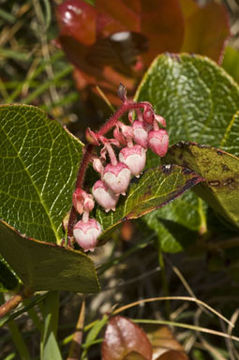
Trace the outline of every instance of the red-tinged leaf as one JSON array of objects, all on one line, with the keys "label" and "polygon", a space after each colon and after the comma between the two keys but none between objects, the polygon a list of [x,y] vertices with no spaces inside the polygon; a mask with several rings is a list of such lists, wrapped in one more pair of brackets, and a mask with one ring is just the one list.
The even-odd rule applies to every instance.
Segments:
[{"label": "red-tinged leaf", "polygon": [[178,52],[183,42],[184,24],[181,9],[179,5],[179,0],[133,0],[129,4],[123,0],[113,2],[102,0],[97,0],[95,8],[81,0],[68,0],[57,7],[57,18],[60,30],[58,41],[70,61],[76,66],[77,70],[75,77],[78,89],[82,90],[99,86],[112,103],[121,103],[114,95],[120,82],[126,85],[130,96],[134,91],[137,80],[142,76],[143,72],[157,54],[165,51]]},{"label": "red-tinged leaf", "polygon": [[[171,353],[175,353],[177,356],[179,353],[179,357],[175,356],[175,360],[181,360],[181,354],[184,356],[185,355],[184,350],[181,344],[176,340],[172,331],[169,327],[165,326],[161,326],[148,324],[149,325],[144,326],[144,329],[152,345],[153,351],[153,359],[164,359],[163,355],[164,357],[165,355],[165,360],[168,359],[166,356],[166,352],[167,352],[169,357]],[[183,360],[188,358],[182,357],[182,360]]]},{"label": "red-tinged leaf", "polygon": [[82,0],[68,0],[59,5],[57,8],[56,14],[61,34],[61,35],[73,37],[82,44],[87,45],[91,45],[95,42],[96,38],[96,11],[94,7],[88,4]]},{"label": "red-tinged leaf", "polygon": [[183,45],[181,51],[205,55],[216,61],[220,61],[220,57],[224,47],[225,42],[230,35],[229,22],[228,16],[226,10],[223,5],[211,1],[201,8],[194,0],[180,0],[181,5],[185,20],[185,32]]},{"label": "red-tinged leaf", "polygon": [[141,33],[148,39],[149,45],[148,51],[143,55],[144,65],[148,66],[157,54],[167,51],[172,52],[178,52],[183,42],[184,22],[182,14],[178,0],[163,0],[159,1],[155,0],[132,0],[134,1],[118,0],[117,2],[113,2],[106,0],[96,0],[96,8],[103,12],[120,23],[128,31],[133,31]]},{"label": "red-tinged leaf", "polygon": [[110,321],[106,329],[103,343],[102,348],[102,360],[112,360],[135,359],[139,359],[152,360],[152,347],[146,335],[142,329],[138,326],[127,319],[123,317],[119,316],[114,316]]}]

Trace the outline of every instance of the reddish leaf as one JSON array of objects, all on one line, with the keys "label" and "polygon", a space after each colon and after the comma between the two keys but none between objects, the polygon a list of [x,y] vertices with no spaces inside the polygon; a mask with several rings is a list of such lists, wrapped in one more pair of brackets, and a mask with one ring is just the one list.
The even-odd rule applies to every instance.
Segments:
[{"label": "reddish leaf", "polygon": [[[153,351],[153,359],[168,360],[172,359],[179,360],[186,360],[188,359],[184,352],[184,350],[180,343],[176,340],[172,332],[169,327],[165,326],[151,325],[147,325],[149,326],[144,326],[144,330],[145,330],[150,341],[152,345]],[[175,358],[169,357],[175,354]]]},{"label": "reddish leaf", "polygon": [[96,37],[96,11],[94,7],[88,4],[83,0],[68,0],[59,5],[57,9],[56,15],[60,30],[61,36],[68,36],[72,37],[84,45],[91,45],[95,43]]},{"label": "reddish leaf", "polygon": [[201,8],[194,0],[180,0],[185,20],[185,29],[184,42],[181,51],[205,55],[219,62],[224,46],[225,42],[230,35],[229,22],[227,12],[223,5],[211,1]]},{"label": "reddish leaf", "polygon": [[[125,0],[119,0],[114,2],[103,0],[97,0],[95,8],[81,0],[68,0],[57,7],[57,18],[60,30],[59,42],[69,59],[76,67],[75,77],[78,89],[82,90],[97,85],[107,94],[115,94],[119,83],[124,83],[127,87],[129,94],[133,92],[136,82],[142,75],[145,68],[154,58],[159,53],[165,51],[177,52],[182,45],[184,25],[179,0],[132,0],[129,5]],[[117,102],[116,98],[112,97],[113,102]]]},{"label": "reddish leaf", "polygon": [[81,0],[67,0],[57,7],[57,18],[60,30],[60,35],[58,41],[69,59],[76,67],[74,76],[79,90],[94,89],[97,84],[109,98],[109,100],[116,104],[121,102],[115,96],[119,82],[124,83],[127,87],[129,96],[133,94],[136,85],[146,68],[158,54],[166,51],[171,52],[187,51],[206,55],[218,61],[223,48],[224,43],[229,34],[226,12],[222,5],[212,2],[200,8],[194,0],[118,0],[114,1],[104,0],[96,0],[95,8]]},{"label": "reddish leaf", "polygon": [[102,360],[107,360],[138,359],[152,360],[152,348],[150,343],[146,335],[142,329],[133,323],[129,320],[123,317],[119,316],[114,316],[110,321],[106,329],[103,343],[102,348]]},{"label": "reddish leaf", "polygon": [[96,0],[96,7],[117,21],[123,26],[125,30],[139,32],[147,37],[149,44],[149,50],[143,55],[144,63],[146,66],[160,53],[165,51],[174,52],[178,52],[182,44],[184,27],[184,22],[178,0],[162,0],[158,1],[154,0],[132,0],[134,1],[120,0],[114,2],[106,0]]}]

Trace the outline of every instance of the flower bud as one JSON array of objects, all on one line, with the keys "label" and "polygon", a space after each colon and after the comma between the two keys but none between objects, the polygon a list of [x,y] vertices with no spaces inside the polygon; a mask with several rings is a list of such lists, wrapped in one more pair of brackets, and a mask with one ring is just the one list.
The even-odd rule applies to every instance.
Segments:
[{"label": "flower bud", "polygon": [[155,118],[155,116],[153,110],[149,108],[147,108],[143,113],[143,117],[144,121],[150,124],[153,124],[153,122]]},{"label": "flower bud", "polygon": [[113,135],[116,140],[118,140],[118,142],[122,145],[126,145],[127,143],[125,138],[122,133],[119,129],[119,127],[115,127],[114,132],[113,130]]},{"label": "flower bud", "polygon": [[127,165],[131,172],[134,176],[139,177],[140,173],[141,173],[145,166],[146,160],[146,151],[142,146],[138,145],[134,145],[133,147],[125,147],[120,151],[119,156],[119,160]]},{"label": "flower bud", "polygon": [[119,196],[114,193],[100,180],[98,180],[94,185],[92,189],[92,192],[94,197],[98,204],[104,208],[106,212],[109,212],[111,210],[115,211],[115,207],[117,203]]},{"label": "flower bud", "polygon": [[132,126],[133,128],[133,139],[135,142],[136,143],[144,147],[145,148],[147,148],[148,142],[148,132],[143,122],[137,120],[135,121],[134,122]]},{"label": "flower bud", "polygon": [[98,172],[100,174],[104,173],[103,172],[103,168],[104,169],[103,165],[100,159],[96,157],[93,160],[93,166],[94,170]]},{"label": "flower bud", "polygon": [[118,195],[119,194],[125,195],[127,189],[130,181],[131,175],[130,168],[129,170],[128,166],[123,163],[120,162],[115,165],[109,164],[105,167],[103,175],[102,180],[114,193]]},{"label": "flower bud", "polygon": [[163,129],[159,129],[161,130],[154,131],[150,131],[148,137],[148,141],[150,149],[155,153],[161,157],[165,156],[166,152],[167,153],[169,141],[169,137],[167,131]]},{"label": "flower bud", "polygon": [[89,212],[93,209],[95,204],[92,195],[87,193],[83,190],[79,188],[74,191],[72,199],[73,205],[78,213],[81,214],[85,211]]},{"label": "flower bud", "polygon": [[85,251],[94,251],[95,248],[97,243],[97,239],[100,235],[102,231],[101,225],[93,218],[92,218],[85,222],[82,220],[78,221],[75,225],[73,230],[73,234],[76,241],[81,248]]},{"label": "flower bud", "polygon": [[166,120],[160,115],[156,115],[155,113],[155,119],[158,123],[164,127],[166,127]]}]

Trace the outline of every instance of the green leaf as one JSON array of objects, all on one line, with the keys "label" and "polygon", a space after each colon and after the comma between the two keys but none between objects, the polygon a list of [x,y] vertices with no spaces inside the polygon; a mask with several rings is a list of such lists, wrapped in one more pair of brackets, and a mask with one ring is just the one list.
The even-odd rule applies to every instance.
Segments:
[{"label": "green leaf", "polygon": [[239,87],[227,73],[212,61],[202,56],[178,55],[169,55],[160,55],[150,67],[137,91],[136,100],[151,102],[157,113],[165,117],[170,138],[171,144],[184,140],[191,141],[218,147],[226,134],[227,127],[239,107]]},{"label": "green leaf", "polygon": [[239,53],[238,49],[235,49],[230,46],[227,46],[225,50],[223,59],[222,66],[238,83],[239,81],[239,69],[238,65],[239,61]]},{"label": "green leaf", "polygon": [[5,223],[0,222],[0,252],[4,257],[23,282],[25,286],[34,291],[47,290],[61,290],[74,291],[86,293],[94,293],[99,290],[99,286],[93,262],[89,257],[82,252],[58,246],[57,245],[27,238]]},{"label": "green leaf", "polygon": [[216,212],[234,225],[239,228],[239,179],[238,175],[239,171],[239,158],[216,148],[207,146],[202,146],[195,143],[184,143],[182,142],[171,147],[166,157],[166,161],[174,162],[192,169],[206,179],[205,183],[200,184],[195,190],[197,194],[203,197]]},{"label": "green leaf", "polygon": [[41,353],[41,360],[50,360],[48,359],[57,360],[62,360],[62,358],[57,341],[58,316],[59,312],[59,293],[55,291],[53,292],[49,292],[47,296],[44,300],[41,307],[43,316],[43,323],[44,321],[43,331],[41,335],[41,347],[40,345]]},{"label": "green leaf", "polygon": [[234,114],[234,115],[231,120],[228,124],[225,135],[222,141],[221,140],[220,148],[234,155],[239,156],[239,144],[238,140],[239,128],[239,111]]},{"label": "green leaf", "polygon": [[138,179],[134,178],[131,182],[128,194],[126,198],[121,197],[115,212],[106,213],[98,207],[96,214],[104,230],[103,236],[118,224],[126,220],[138,218],[154,210],[163,206],[171,201],[193,186],[202,181],[202,178],[193,172],[173,164],[172,166],[164,166],[153,169],[146,170],[142,176]]},{"label": "green leaf", "polygon": [[189,191],[184,194],[160,210],[152,212],[144,217],[145,220],[150,228],[155,231],[161,240],[161,244],[160,244],[162,251],[173,253],[181,251],[191,244],[198,237],[198,231],[202,225],[202,221],[201,214],[198,207],[202,206],[202,201],[195,196],[193,192]]},{"label": "green leaf", "polygon": [[0,139],[1,143],[0,154],[0,172],[1,176],[0,187],[0,217],[24,235],[48,242],[59,242],[63,235],[61,223],[63,218],[71,206],[71,198],[75,182],[78,167],[82,154],[82,144],[75,138],[68,133],[55,121],[48,118],[46,113],[32,106],[18,105],[0,106]]},{"label": "green leaf", "polygon": [[[239,106],[239,87],[225,72],[212,61],[202,56],[178,55],[168,55],[160,55],[150,67],[138,89],[136,96],[136,100],[150,101],[158,113],[165,117],[170,138],[170,143],[172,144],[182,140],[193,141],[218,147],[224,146],[228,151],[229,145],[231,150],[238,151],[237,130],[239,126],[239,118],[234,116]],[[163,209],[160,209],[144,219],[158,233],[164,250],[169,251],[176,251],[182,248],[183,244],[174,231],[176,224],[184,226],[189,229],[189,236],[191,230],[201,232],[206,229],[205,204],[194,194],[187,193]],[[184,218],[186,208],[189,208],[187,222],[183,224],[179,221]],[[174,222],[166,224],[164,220]]]}]

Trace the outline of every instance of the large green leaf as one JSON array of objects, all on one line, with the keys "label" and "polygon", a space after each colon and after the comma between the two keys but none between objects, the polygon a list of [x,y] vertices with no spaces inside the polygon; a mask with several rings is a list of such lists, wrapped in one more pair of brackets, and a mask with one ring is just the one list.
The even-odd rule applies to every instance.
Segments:
[{"label": "large green leaf", "polygon": [[0,139],[1,143],[0,154],[0,217],[23,234],[48,242],[59,242],[63,235],[61,223],[64,216],[71,206],[71,198],[76,177],[77,170],[82,153],[82,144],[75,138],[68,133],[55,121],[48,118],[46,113],[32,106],[20,105],[0,106]]},{"label": "large green leaf", "polygon": [[8,262],[23,282],[25,286],[34,291],[43,290],[64,290],[81,292],[85,293],[96,292],[99,290],[99,286],[93,262],[89,257],[82,252],[58,246],[58,245],[27,238],[5,223],[1,221],[0,226],[0,252]]},{"label": "large green leaf", "polygon": [[184,140],[193,141],[218,147],[226,134],[226,130],[233,116],[239,108],[239,87],[227,73],[212,61],[202,56],[178,55],[169,55],[160,56],[155,60],[146,74],[141,84],[138,89],[136,96],[136,100],[148,101],[152,103],[157,113],[165,117],[170,137],[171,144]]},{"label": "large green leaf", "polygon": [[[238,152],[237,130],[239,126],[239,118],[234,116],[239,107],[239,87],[223,70],[210,60],[202,56],[178,55],[160,55],[150,67],[138,89],[135,100],[142,100],[151,102],[157,112],[166,118],[171,144],[184,140],[196,141],[199,143],[222,147],[229,151]],[[205,204],[193,194],[185,193],[181,198],[149,215],[145,219],[150,226],[158,233],[165,251],[177,251],[183,246],[174,229],[178,224],[188,228],[191,239],[191,230],[202,232],[206,227]],[[188,209],[187,224],[181,222],[185,217],[185,209]],[[175,223],[170,225],[168,220]]]},{"label": "large green leaf", "polygon": [[118,224],[129,219],[135,219],[165,205],[204,179],[199,176],[190,170],[174,165],[168,165],[157,168],[146,170],[142,176],[138,179],[134,178],[131,184],[126,198],[121,197],[120,201],[115,212],[106,213],[102,209],[98,208],[96,214],[104,230],[103,235],[104,236]]},{"label": "large green leaf", "polygon": [[239,158],[236,157],[219,149],[207,146],[202,146],[195,143],[184,143],[182,142],[171,147],[167,155],[166,160],[167,161],[176,163],[180,165],[186,166],[195,171],[205,178],[206,182],[197,187],[197,193],[203,197],[216,211],[219,215],[223,217],[239,228]]}]

